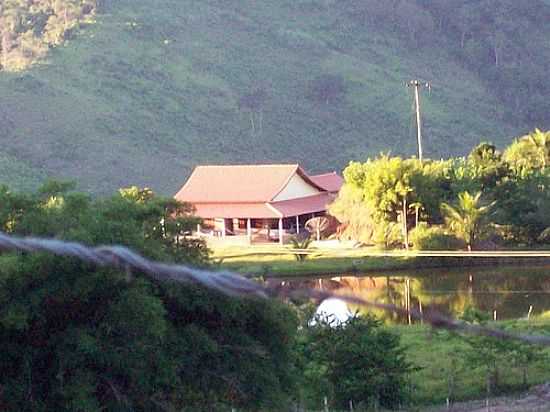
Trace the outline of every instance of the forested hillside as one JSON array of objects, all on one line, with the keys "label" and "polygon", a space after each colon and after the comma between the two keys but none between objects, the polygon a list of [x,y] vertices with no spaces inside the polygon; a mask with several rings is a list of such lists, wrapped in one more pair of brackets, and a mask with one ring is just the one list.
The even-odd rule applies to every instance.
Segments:
[{"label": "forested hillside", "polygon": [[218,0],[103,0],[96,3],[89,0],[9,0],[1,3],[2,67],[0,74],[0,174],[2,181],[20,188],[32,187],[47,176],[78,179],[80,187],[102,194],[130,184],[147,185],[166,195],[175,192],[196,163],[299,162],[312,171],[343,168],[350,160],[363,160],[382,151],[408,156],[416,152],[411,90],[404,83],[415,78],[432,83],[431,91],[422,90],[425,156],[434,157],[465,154],[480,140],[490,140],[500,146],[536,128],[550,129],[550,85],[545,79],[550,53],[550,3],[546,0],[515,1],[511,0],[284,0],[273,2],[245,0],[229,3]]}]

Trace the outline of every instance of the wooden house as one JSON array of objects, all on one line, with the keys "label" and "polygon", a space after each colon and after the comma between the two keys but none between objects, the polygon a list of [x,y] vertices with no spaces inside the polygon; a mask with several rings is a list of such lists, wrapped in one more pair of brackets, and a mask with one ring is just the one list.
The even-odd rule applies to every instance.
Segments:
[{"label": "wooden house", "polygon": [[341,177],[334,173],[314,176],[310,176],[297,164],[279,164],[275,165],[244,165],[198,166],[184,185],[175,196],[177,200],[190,203],[195,207],[195,214],[204,220],[203,228],[198,228],[198,233],[205,233],[225,239],[229,237],[247,242],[278,240],[282,245],[285,239],[303,230],[305,222],[315,216],[325,215],[328,205],[334,198],[343,182]]}]

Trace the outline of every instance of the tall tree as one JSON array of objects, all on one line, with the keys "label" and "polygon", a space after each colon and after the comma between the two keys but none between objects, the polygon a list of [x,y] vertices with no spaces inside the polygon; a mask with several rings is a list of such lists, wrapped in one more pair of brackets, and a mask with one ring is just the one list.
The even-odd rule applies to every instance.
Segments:
[{"label": "tall tree", "polygon": [[508,147],[504,153],[504,157],[517,171],[522,170],[543,170],[550,164],[550,131],[544,132],[537,128],[533,132],[516,140]]},{"label": "tall tree", "polygon": [[264,110],[268,97],[268,93],[264,88],[258,87],[251,92],[243,95],[239,100],[238,104],[239,110],[241,110],[249,113],[251,128],[251,133],[254,137],[257,131],[261,135],[263,131],[263,124]]},{"label": "tall tree", "polygon": [[[411,192],[413,192],[410,181],[413,164],[400,158],[384,155],[375,160],[370,160],[363,164],[352,162],[344,172],[345,180],[362,189],[368,206],[371,210],[377,223],[400,221],[402,229],[404,246],[408,249],[408,228],[407,224],[408,204],[411,200]],[[384,224],[378,227],[386,227]]]},{"label": "tall tree", "polygon": [[445,203],[442,204],[442,211],[445,217],[446,224],[455,234],[466,242],[468,250],[472,250],[475,243],[484,232],[486,228],[486,219],[487,215],[490,211],[493,204],[482,206],[480,203],[482,192],[472,195],[467,192],[461,192],[458,197],[458,203],[455,207]]},{"label": "tall tree", "polygon": [[309,88],[309,93],[311,98],[316,101],[325,104],[327,107],[330,104],[335,104],[341,101],[344,96],[346,91],[345,80],[341,75],[333,74],[325,74],[318,77],[311,82]]}]

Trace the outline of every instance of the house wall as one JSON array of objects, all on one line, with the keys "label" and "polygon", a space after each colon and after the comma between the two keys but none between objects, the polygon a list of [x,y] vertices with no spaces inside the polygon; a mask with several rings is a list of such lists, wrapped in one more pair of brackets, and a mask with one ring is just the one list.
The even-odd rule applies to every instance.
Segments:
[{"label": "house wall", "polygon": [[283,189],[272,201],[280,201],[304,197],[314,195],[321,192],[321,191],[312,186],[308,183],[300,176],[298,174],[294,174],[294,175]]}]

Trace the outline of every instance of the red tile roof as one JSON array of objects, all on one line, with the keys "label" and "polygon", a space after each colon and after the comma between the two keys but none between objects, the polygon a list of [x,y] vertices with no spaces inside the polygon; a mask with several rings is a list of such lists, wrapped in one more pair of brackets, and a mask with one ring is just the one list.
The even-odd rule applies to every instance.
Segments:
[{"label": "red tile roof", "polygon": [[[197,208],[195,214],[203,218],[244,218],[267,219],[295,216],[299,215],[324,211],[333,198],[332,192],[337,191],[342,183],[341,177],[334,173],[310,177],[296,164],[289,165],[245,165],[197,166],[186,183],[174,197],[178,200],[191,203]],[[309,184],[322,192],[317,194],[278,202],[272,201],[287,185],[296,173]]]},{"label": "red tile roof", "polygon": [[194,205],[196,210],[195,215],[204,218],[244,218],[261,219],[278,218],[282,217],[279,212],[269,207],[267,203],[198,203]]},{"label": "red tile roof", "polygon": [[319,194],[300,198],[270,203],[198,203],[194,204],[196,210],[195,214],[203,218],[249,218],[258,219],[288,217],[305,214],[325,211],[328,205],[333,199],[330,193],[324,192]]},{"label": "red tile roof", "polygon": [[311,180],[324,189],[330,192],[338,192],[342,186],[344,182],[343,178],[335,172],[331,172],[333,173],[328,173],[324,174],[309,176]]},{"label": "red tile roof", "polygon": [[235,165],[213,166],[197,166],[186,183],[174,197],[178,200],[193,203],[246,203],[269,202],[283,189],[292,177],[296,173],[313,186],[321,190],[325,190],[311,180],[307,174],[296,164],[289,165]]},{"label": "red tile roof", "polygon": [[271,203],[270,205],[280,213],[284,217],[288,217],[311,213],[319,212],[327,210],[327,206],[333,199],[330,193],[324,192],[319,194],[295,199]]}]

